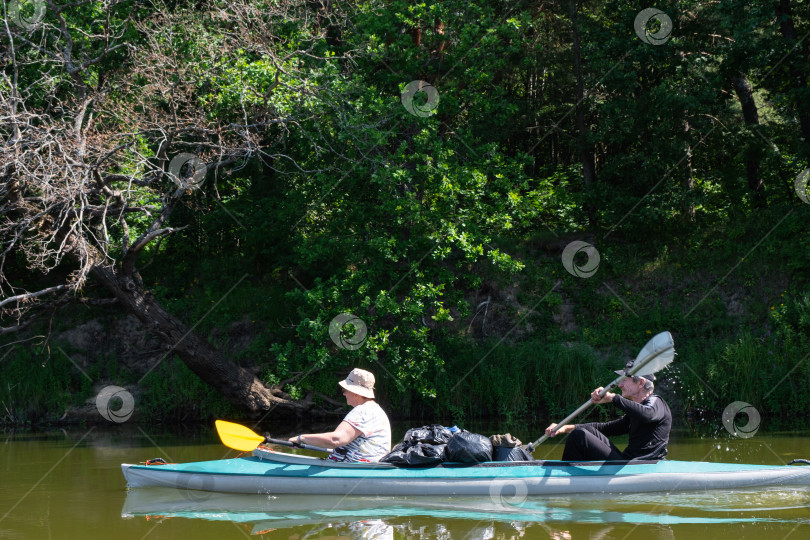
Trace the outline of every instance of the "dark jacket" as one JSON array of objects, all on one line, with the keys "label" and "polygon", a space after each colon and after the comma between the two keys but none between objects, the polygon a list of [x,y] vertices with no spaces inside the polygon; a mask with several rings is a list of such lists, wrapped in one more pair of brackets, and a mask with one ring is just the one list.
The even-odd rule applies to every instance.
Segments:
[{"label": "dark jacket", "polygon": [[671,413],[667,404],[661,397],[656,394],[652,394],[640,403],[634,402],[616,394],[612,401],[613,405],[627,413],[622,417],[609,422],[596,422],[587,424],[607,436],[629,434],[629,443],[627,447],[622,453],[626,459],[637,459],[648,460],[663,459],[667,452],[666,446],[668,442],[672,421]]}]

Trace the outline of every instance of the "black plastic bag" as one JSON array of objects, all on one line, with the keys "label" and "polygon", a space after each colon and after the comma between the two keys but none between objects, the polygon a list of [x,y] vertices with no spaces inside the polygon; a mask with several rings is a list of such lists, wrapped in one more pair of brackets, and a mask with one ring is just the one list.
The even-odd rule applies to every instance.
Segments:
[{"label": "black plastic bag", "polygon": [[438,463],[442,461],[445,448],[446,445],[433,445],[418,443],[407,447],[404,443],[400,443],[388,454],[379,461],[390,463],[401,466],[414,465],[426,465]]},{"label": "black plastic bag", "polygon": [[412,428],[407,431],[402,442],[399,443],[386,455],[380,461],[394,464],[400,466],[411,466],[435,464],[442,461],[446,444],[453,437],[452,430],[440,425],[430,425],[417,428]]},{"label": "black plastic bag", "polygon": [[442,445],[447,443],[452,437],[451,431],[446,427],[439,425],[430,425],[417,428],[412,428],[407,431],[402,441],[414,445],[418,443],[423,443],[435,445]]},{"label": "black plastic bag", "polygon": [[519,446],[515,447],[495,446],[493,453],[493,461],[533,461],[534,459],[530,453]]},{"label": "black plastic bag", "polygon": [[453,436],[447,444],[444,454],[444,460],[449,462],[464,463],[479,463],[488,461],[492,461],[493,447],[489,438],[479,434],[472,433],[465,431],[461,431]]}]

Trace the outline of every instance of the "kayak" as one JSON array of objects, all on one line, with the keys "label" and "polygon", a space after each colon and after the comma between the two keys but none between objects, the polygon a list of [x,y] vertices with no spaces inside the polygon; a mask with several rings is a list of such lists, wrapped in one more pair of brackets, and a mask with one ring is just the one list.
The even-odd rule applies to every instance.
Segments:
[{"label": "kayak", "polygon": [[810,486],[810,466],[793,465],[758,465],[660,460],[647,461],[568,462],[556,461],[489,462],[472,464],[444,463],[428,467],[399,467],[385,463],[338,463],[315,457],[277,452],[267,447],[258,447],[252,456],[192,463],[152,465],[122,464],[122,471],[129,487],[136,488],[156,486],[229,493],[300,494],[382,496],[466,496],[515,497],[558,494],[664,492],[786,486]]}]

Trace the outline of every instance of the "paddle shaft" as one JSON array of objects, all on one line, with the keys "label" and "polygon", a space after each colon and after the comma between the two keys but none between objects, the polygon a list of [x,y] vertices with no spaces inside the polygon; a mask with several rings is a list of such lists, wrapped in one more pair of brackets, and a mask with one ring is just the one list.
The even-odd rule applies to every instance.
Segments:
[{"label": "paddle shaft", "polygon": [[286,446],[295,448],[299,448],[309,450],[329,453],[332,450],[324,448],[310,445],[302,443],[301,444],[291,443],[287,440],[282,440],[276,439],[266,436],[265,439],[265,443]]},{"label": "paddle shaft", "polygon": [[[608,392],[610,388],[619,384],[625,379],[643,371],[643,368],[655,358],[667,351],[674,348],[674,344],[661,350],[650,353],[647,357],[635,362],[631,368],[627,369],[624,375],[621,375],[603,389],[599,396],[602,397]],[[560,422],[553,432],[554,433],[579,415],[587,409],[595,402],[589,400]],[[526,446],[526,450],[530,453],[540,444],[550,437],[544,433],[540,438]]]},{"label": "paddle shaft", "polygon": [[[556,434],[559,429],[566,425],[572,420],[578,416],[592,405],[595,403],[590,399],[564,419],[558,423],[552,433]],[[612,388],[628,377],[626,375],[622,375],[609,384],[600,394],[600,399]],[[549,435],[545,434],[537,440],[527,446],[527,451],[532,452],[534,448],[549,438]]]},{"label": "paddle shaft", "polygon": [[277,439],[272,438],[268,435],[261,435],[242,425],[222,420],[216,420],[215,425],[218,434],[223,443],[230,448],[244,452],[255,450],[260,444],[273,444],[329,453],[330,449],[304,444],[291,443],[289,440]]}]

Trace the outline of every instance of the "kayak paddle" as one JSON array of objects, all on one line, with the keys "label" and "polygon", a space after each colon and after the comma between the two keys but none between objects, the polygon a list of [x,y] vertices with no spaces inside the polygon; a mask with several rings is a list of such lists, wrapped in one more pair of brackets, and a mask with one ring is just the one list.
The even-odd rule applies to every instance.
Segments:
[{"label": "kayak paddle", "polygon": [[332,452],[328,449],[304,444],[295,444],[291,443],[287,440],[280,440],[257,434],[245,426],[221,420],[216,420],[215,425],[219,436],[224,445],[240,451],[251,451],[257,448],[261,443],[273,444],[315,451],[326,452]]},{"label": "kayak paddle", "polygon": [[[643,377],[657,372],[669,365],[674,359],[675,354],[673,337],[670,332],[666,331],[658,334],[651,338],[638,354],[635,360],[627,363],[625,367],[625,372],[605,387],[599,396],[602,397],[613,387],[630,377],[637,376]],[[593,400],[589,400],[559,423],[553,433],[567,424],[593,404]],[[545,434],[541,437],[523,448],[530,453],[540,444],[550,437]]]}]

